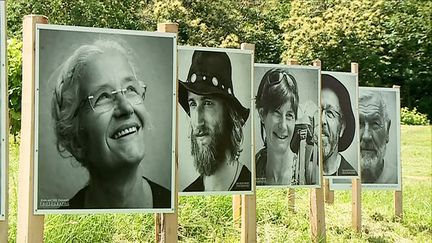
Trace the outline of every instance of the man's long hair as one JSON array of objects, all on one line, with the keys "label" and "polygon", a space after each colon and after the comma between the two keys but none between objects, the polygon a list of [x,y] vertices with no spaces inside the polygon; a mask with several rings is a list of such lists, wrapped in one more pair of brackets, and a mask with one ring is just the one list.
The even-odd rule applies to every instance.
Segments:
[{"label": "man's long hair", "polygon": [[225,118],[227,126],[226,129],[230,130],[230,147],[229,145],[230,150],[231,160],[229,161],[237,161],[242,151],[243,135],[242,126],[245,122],[243,118],[241,118],[240,114],[231,106],[224,102],[225,107],[227,111],[225,114],[227,114]]},{"label": "man's long hair", "polygon": [[193,129],[191,132],[191,154],[194,158],[194,166],[201,175],[209,176],[214,174],[222,163],[226,161],[229,163],[233,163],[239,159],[240,154],[242,151],[241,147],[243,140],[242,124],[245,123],[237,111],[227,104],[227,102],[223,101],[224,113],[223,111],[224,117],[221,124],[217,125],[215,128],[212,140],[209,145],[205,146],[200,150],[196,141]]}]

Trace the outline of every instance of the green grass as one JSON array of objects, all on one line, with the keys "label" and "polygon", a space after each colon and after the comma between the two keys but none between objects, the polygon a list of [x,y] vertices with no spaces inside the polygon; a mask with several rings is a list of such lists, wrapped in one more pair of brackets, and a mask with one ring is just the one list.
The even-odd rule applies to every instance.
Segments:
[{"label": "green grass", "polygon": [[[432,126],[402,126],[401,132],[402,140],[403,194],[403,221],[394,218],[393,199],[393,191],[362,191],[362,231],[359,235],[351,229],[351,193],[347,191],[335,191],[335,204],[326,206],[326,234],[328,242],[430,242],[432,238]],[[110,214],[106,215],[50,215],[45,218],[45,225],[44,236],[45,242],[154,242],[154,215],[124,214]],[[289,212],[287,202],[287,190],[276,190],[272,189],[257,191],[257,242],[310,242],[309,205],[309,189],[296,190],[296,198],[295,213]],[[233,227],[231,196],[205,197],[192,196],[194,197],[180,197],[179,206],[179,228],[178,233],[180,242],[240,242],[240,228]],[[10,148],[10,185],[9,242],[15,242],[16,236],[17,179],[19,146],[11,141]]]}]

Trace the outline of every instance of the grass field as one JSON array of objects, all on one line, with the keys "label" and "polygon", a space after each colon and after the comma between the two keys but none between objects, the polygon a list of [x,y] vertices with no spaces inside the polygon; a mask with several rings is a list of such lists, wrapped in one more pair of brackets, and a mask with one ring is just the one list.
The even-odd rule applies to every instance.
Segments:
[{"label": "grass field", "polygon": [[[335,191],[335,204],[326,206],[326,232],[328,242],[432,242],[432,126],[402,126],[401,133],[403,184],[403,211],[404,217],[402,221],[394,217],[393,206],[393,191],[363,191],[362,196],[362,233],[357,235],[351,228],[351,193],[347,191]],[[52,215],[45,217],[45,242],[154,242],[154,215],[141,215],[111,214],[109,215]],[[310,242],[309,205],[309,190],[296,190],[296,204],[294,213],[288,211],[287,202],[287,190],[257,190],[257,242]],[[240,229],[233,227],[231,196],[205,197],[180,197],[179,206],[179,242],[240,242]],[[10,143],[10,166],[9,195],[10,199],[9,230],[9,242],[15,242],[16,236],[17,187],[19,146],[15,143]]]}]

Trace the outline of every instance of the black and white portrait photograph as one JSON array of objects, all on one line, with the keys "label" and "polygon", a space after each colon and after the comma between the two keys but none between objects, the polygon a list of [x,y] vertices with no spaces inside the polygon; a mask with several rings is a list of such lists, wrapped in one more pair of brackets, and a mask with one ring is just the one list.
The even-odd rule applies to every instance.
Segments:
[{"label": "black and white portrait photograph", "polygon": [[174,212],[174,189],[176,93],[176,35],[167,33],[149,32],[49,25],[37,25],[36,40],[36,129],[35,154],[37,158],[35,166],[35,214],[58,213],[150,212]]},{"label": "black and white portrait photograph", "polygon": [[[361,178],[362,187],[366,189],[393,189],[400,190],[401,179],[400,146],[400,98],[399,89],[391,88],[359,87],[359,103],[360,143],[360,156]],[[349,189],[352,182],[341,179],[333,179],[332,188],[336,189]]]},{"label": "black and white portrait photograph", "polygon": [[254,87],[255,100],[254,109],[255,121],[254,125],[255,133],[255,140],[256,186],[261,187],[320,187],[320,170],[319,166],[320,152],[319,147],[320,123],[319,119],[320,109],[320,67],[292,66],[269,64],[255,64]]},{"label": "black and white portrait photograph", "polygon": [[252,120],[251,114],[252,94],[253,60],[253,52],[248,50],[195,47],[179,47],[179,80],[178,84],[179,122],[178,126],[179,132],[178,148],[179,152],[179,190],[182,195],[252,194],[254,189],[252,154],[252,132],[251,128]]},{"label": "black and white portrait photograph", "polygon": [[7,191],[6,186],[6,162],[8,150],[7,145],[8,136],[7,117],[8,108],[7,89],[7,82],[6,69],[7,63],[6,59],[7,53],[6,48],[7,44],[6,31],[6,5],[4,0],[0,0],[0,100],[0,166],[0,220],[4,220],[6,216],[5,215],[6,205],[5,199]]},{"label": "black and white portrait photograph", "polygon": [[335,72],[326,72],[322,71],[321,108],[322,129],[321,133],[323,157],[323,176],[330,178],[332,177],[341,178],[359,178],[359,143],[358,139],[359,127],[357,110],[358,108],[358,75],[353,73]]}]

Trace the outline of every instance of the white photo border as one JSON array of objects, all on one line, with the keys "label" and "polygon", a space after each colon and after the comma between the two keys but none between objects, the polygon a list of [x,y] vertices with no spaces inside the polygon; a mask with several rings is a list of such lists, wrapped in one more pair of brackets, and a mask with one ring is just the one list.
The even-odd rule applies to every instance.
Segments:
[{"label": "white photo border", "polygon": [[[192,51],[212,51],[217,52],[236,53],[241,54],[250,55],[251,69],[251,80],[250,87],[251,85],[250,95],[251,99],[249,103],[250,109],[250,119],[249,123],[251,127],[251,133],[250,131],[251,141],[250,153],[251,159],[251,191],[222,191],[184,192],[179,190],[179,196],[207,196],[230,195],[251,195],[255,194],[256,187],[255,186],[255,164],[253,159],[254,157],[253,126],[254,122],[252,113],[253,101],[253,90],[254,68],[254,50],[248,50],[229,48],[206,47],[196,46],[178,46],[179,51],[187,50]],[[181,105],[178,103],[179,110],[182,110]],[[179,167],[179,180],[181,175],[180,170],[180,164]],[[180,163],[180,155],[179,158],[179,165]],[[234,87],[234,81],[233,84]],[[181,130],[181,128],[178,129]]]},{"label": "white photo border", "polygon": [[352,110],[354,115],[355,121],[355,132],[353,140],[350,145],[347,149],[351,148],[353,146],[353,142],[357,144],[356,156],[355,156],[357,160],[357,175],[355,176],[327,176],[323,175],[323,178],[326,179],[336,178],[339,179],[348,179],[346,178],[353,179],[360,178],[361,174],[360,165],[360,151],[359,144],[360,146],[359,133],[359,127],[358,104],[359,88],[358,77],[358,73],[347,72],[329,71],[323,71],[320,73],[330,75],[334,77],[346,87],[346,86],[343,81],[339,80],[337,77],[343,76],[348,77],[355,77],[355,97],[352,97],[350,93],[351,106],[355,109]]},{"label": "white photo border", "polygon": [[93,33],[126,35],[156,37],[163,37],[172,39],[173,51],[173,69],[171,70],[173,74],[172,87],[172,120],[171,124],[172,130],[171,139],[172,143],[171,160],[171,201],[170,208],[164,209],[155,208],[143,209],[38,209],[38,150],[39,138],[37,134],[35,134],[34,153],[35,151],[34,162],[34,215],[59,214],[92,214],[115,213],[174,213],[176,209],[175,201],[176,175],[176,128],[177,130],[176,121],[177,111],[176,107],[177,99],[177,34],[173,33],[157,32],[153,32],[133,30],[113,29],[75,26],[54,25],[48,24],[36,24],[35,67],[35,122],[34,133],[38,132],[39,126],[38,122],[39,110],[39,50],[40,46],[39,37],[40,30],[52,30]]},{"label": "white photo border", "polygon": [[[318,96],[318,101],[320,102],[321,98],[321,67],[317,66],[294,65],[274,64],[258,63],[254,63],[254,69],[257,67],[270,68],[293,69],[297,69],[314,70],[318,72],[318,90],[316,91]],[[322,169],[321,164],[322,156],[320,155],[318,158],[319,167],[318,168],[319,170],[318,183],[314,185],[257,185],[256,187],[259,189],[284,188],[321,188],[322,182],[321,177],[322,179]],[[318,139],[318,150],[320,150],[319,154],[323,154],[322,153],[321,148],[321,139]],[[321,134],[321,120],[319,117],[318,134]],[[255,104],[255,96],[256,92],[254,91],[253,99]],[[259,135],[255,134],[254,143]],[[320,107],[321,107],[320,103],[317,104],[320,113]],[[255,115],[255,105],[253,107],[253,112]],[[255,151],[254,156],[254,163],[256,163],[255,158],[255,153],[258,151]],[[253,127],[255,128],[256,123]],[[253,86],[254,87],[255,83]]]},{"label": "white photo border", "polygon": [[[396,144],[397,152],[396,156],[397,156],[396,160],[397,164],[397,184],[384,184],[366,183],[362,183],[362,189],[369,190],[391,190],[400,191],[402,187],[402,175],[401,152],[401,145],[400,112],[400,88],[372,87],[359,87],[360,90],[370,91],[377,92],[386,92],[395,93],[395,95],[396,121],[391,125],[396,127]],[[331,179],[329,185],[331,190],[351,190],[352,183],[335,183]]]},{"label": "white photo border", "polygon": [[6,27],[6,1],[0,0],[0,65],[0,90],[1,94],[0,109],[1,114],[0,127],[0,172],[0,221],[6,220],[6,195],[8,195],[6,186],[8,173],[5,172],[7,171],[8,155],[9,151],[8,146],[8,133],[9,135],[8,126],[8,100],[7,67],[7,41],[6,34],[7,36]]}]

